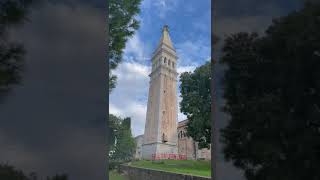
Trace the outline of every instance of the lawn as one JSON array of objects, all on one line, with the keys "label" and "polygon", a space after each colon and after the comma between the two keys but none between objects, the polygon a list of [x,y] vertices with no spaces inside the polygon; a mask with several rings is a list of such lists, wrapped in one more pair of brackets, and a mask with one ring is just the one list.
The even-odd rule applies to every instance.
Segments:
[{"label": "lawn", "polygon": [[121,175],[118,173],[116,172],[118,171],[112,170],[114,171],[110,171],[109,174],[109,179],[112,180],[127,180],[127,178],[125,176]]},{"label": "lawn", "polygon": [[183,174],[187,174],[199,176],[205,176],[210,177],[211,175],[211,162],[209,161],[203,161],[197,160],[199,161],[191,160],[171,160],[151,161],[142,160],[140,161],[131,162],[129,165],[136,167],[140,167],[145,168],[159,170]]}]

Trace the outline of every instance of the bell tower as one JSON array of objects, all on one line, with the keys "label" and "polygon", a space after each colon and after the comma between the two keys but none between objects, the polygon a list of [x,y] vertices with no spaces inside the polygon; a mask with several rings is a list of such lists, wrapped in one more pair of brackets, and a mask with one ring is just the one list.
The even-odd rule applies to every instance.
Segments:
[{"label": "bell tower", "polygon": [[158,45],[152,56],[152,70],[150,76],[149,92],[145,127],[144,140],[142,146],[142,159],[150,159],[154,158],[159,159],[166,159],[173,154],[177,154],[177,92],[176,94],[177,86],[177,60],[178,58],[169,35],[169,29],[167,25],[165,25],[162,30],[162,36]]}]

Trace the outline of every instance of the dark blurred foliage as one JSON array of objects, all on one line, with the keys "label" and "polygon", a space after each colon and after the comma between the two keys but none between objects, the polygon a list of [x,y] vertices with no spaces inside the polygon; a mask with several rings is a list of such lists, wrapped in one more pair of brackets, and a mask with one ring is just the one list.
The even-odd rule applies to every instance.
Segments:
[{"label": "dark blurred foliage", "polygon": [[[0,164],[0,179],[3,180],[39,180],[43,179],[38,176],[37,173],[33,172],[32,172],[28,175],[26,175],[23,171],[19,170],[12,166],[7,164]],[[47,176],[46,180],[68,180],[68,176],[65,174],[58,174],[51,177]]]},{"label": "dark blurred foliage", "polygon": [[17,170],[12,166],[5,164],[0,164],[0,179],[7,180],[29,180],[29,179],[21,170]]},{"label": "dark blurred foliage", "polygon": [[261,37],[254,33],[239,33],[229,36],[225,41],[223,52],[222,62],[228,66],[224,79],[226,105],[223,110],[231,116],[231,121],[222,131],[222,140],[224,144],[224,151],[226,159],[233,161],[235,166],[244,170],[246,178],[250,180],[300,180],[304,179],[313,180],[320,179],[320,32],[320,5],[306,4],[302,10],[291,13],[287,16],[274,20],[272,24],[267,30],[265,35]]},{"label": "dark blurred foliage", "polygon": [[19,83],[21,79],[23,68],[24,62],[23,60],[25,52],[23,47],[20,43],[13,42],[8,38],[10,29],[19,25],[23,24],[27,19],[28,8],[32,4],[33,0],[2,0],[0,3],[0,101],[12,88],[12,86]]}]

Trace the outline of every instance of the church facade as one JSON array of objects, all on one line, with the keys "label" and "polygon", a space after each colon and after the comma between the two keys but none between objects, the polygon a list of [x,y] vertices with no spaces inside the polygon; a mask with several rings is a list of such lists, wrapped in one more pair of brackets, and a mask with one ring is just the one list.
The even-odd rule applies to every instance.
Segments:
[{"label": "church facade", "polygon": [[[206,148],[199,149],[198,147],[198,143],[193,140],[192,138],[187,136],[186,133],[187,124],[188,120],[185,120],[178,123],[177,131],[178,137],[177,146],[178,150],[177,159],[199,160],[211,160],[211,153],[210,149]],[[143,139],[144,135],[140,135],[136,137],[135,136],[136,145],[136,149],[134,157],[134,159],[140,160],[143,159],[142,156],[142,147]]]},{"label": "church facade", "polygon": [[168,26],[164,26],[162,30],[162,35],[158,45],[152,56],[152,69],[150,75],[149,91],[144,135],[136,137],[137,148],[135,155],[137,159],[199,159],[199,153],[201,154],[197,149],[197,145],[192,139],[185,136],[186,120],[178,123],[177,118],[177,75],[178,77],[177,68],[177,62],[178,58],[169,34],[169,30]]}]

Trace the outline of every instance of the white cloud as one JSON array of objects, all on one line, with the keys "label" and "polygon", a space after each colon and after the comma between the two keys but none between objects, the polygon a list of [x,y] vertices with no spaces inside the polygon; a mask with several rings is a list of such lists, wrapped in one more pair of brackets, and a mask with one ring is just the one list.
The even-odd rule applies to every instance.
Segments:
[{"label": "white cloud", "polygon": [[144,9],[151,11],[156,11],[160,18],[162,19],[166,18],[166,17],[169,12],[173,12],[178,6],[179,0],[144,0],[141,4],[141,8]]},{"label": "white cloud", "polygon": [[193,72],[197,66],[182,66],[177,68],[177,72],[180,74],[184,72]]},{"label": "white cloud", "polygon": [[[149,84],[149,79],[148,74],[151,72],[150,68],[146,65],[141,64],[137,62],[124,62],[119,65],[114,74],[118,76],[117,86],[113,91],[110,96],[110,100],[109,107],[110,113],[114,114],[121,117],[131,117],[132,121],[132,129],[134,136],[136,136],[144,133],[147,105],[147,100]],[[187,71],[192,71],[197,67],[193,66],[182,66],[177,69],[179,73]],[[178,114],[178,120],[180,121],[186,119],[186,116],[182,114],[179,109]],[[179,90],[177,90],[178,103],[178,108],[181,100]]]},{"label": "white cloud", "polygon": [[150,57],[145,56],[151,54],[148,47],[145,43],[143,43],[140,37],[139,33],[135,33],[133,37],[132,37],[127,41],[125,50],[124,51],[124,59],[127,61],[135,62],[136,61],[145,63],[148,60],[150,60]]},{"label": "white cloud", "polygon": [[199,63],[206,61],[210,56],[211,52],[210,40],[207,42],[202,39],[199,38],[198,40],[194,41],[188,40],[181,43],[178,43],[176,47],[177,47],[177,53],[179,58],[178,62],[180,66],[199,66]]},{"label": "white cloud", "polygon": [[112,114],[118,116],[123,116],[123,112],[119,109],[117,107],[116,108],[114,104],[110,103],[109,106],[109,110],[110,114]]},{"label": "white cloud", "polygon": [[145,65],[134,62],[122,62],[114,73],[118,78],[116,87],[113,91],[110,96],[110,101],[109,105],[110,109],[110,112],[122,117],[131,117],[132,121],[132,129],[134,135],[138,135],[143,133],[145,120],[146,110],[146,106],[149,81],[148,73],[150,68]]}]

